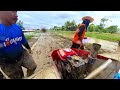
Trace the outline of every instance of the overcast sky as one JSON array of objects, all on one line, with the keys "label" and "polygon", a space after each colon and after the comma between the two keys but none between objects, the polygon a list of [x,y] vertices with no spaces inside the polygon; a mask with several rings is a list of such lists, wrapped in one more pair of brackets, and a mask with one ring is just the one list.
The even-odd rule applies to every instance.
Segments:
[{"label": "overcast sky", "polygon": [[100,24],[100,19],[104,17],[109,19],[109,20],[106,24],[107,26],[112,25],[118,25],[119,29],[120,27],[120,11],[18,11],[18,20],[22,20],[24,22],[24,26],[27,28],[40,28],[44,27],[46,28],[50,28],[54,26],[60,26],[64,25],[65,22],[69,20],[70,21],[75,20],[75,21],[77,24],[82,22],[81,18],[84,16],[92,16],[94,18],[94,22],[92,22],[96,25]]}]

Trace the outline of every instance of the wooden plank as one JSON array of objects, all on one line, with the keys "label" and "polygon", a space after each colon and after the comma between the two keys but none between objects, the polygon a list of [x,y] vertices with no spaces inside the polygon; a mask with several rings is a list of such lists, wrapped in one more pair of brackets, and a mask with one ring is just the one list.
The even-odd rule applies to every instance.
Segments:
[{"label": "wooden plank", "polygon": [[114,64],[116,64],[116,66],[114,70],[107,78],[108,79],[113,79],[115,74],[117,73],[120,68],[120,62],[118,61]]},{"label": "wooden plank", "polygon": [[106,79],[113,79],[116,72],[115,68],[109,75]]},{"label": "wooden plank", "polygon": [[[106,69],[93,79],[113,79],[114,76],[116,72],[117,71],[120,69],[120,62],[119,61],[114,61]],[[97,62],[98,63],[98,62]],[[117,63],[117,64],[116,64]],[[116,65],[117,65],[117,66]]]},{"label": "wooden plank", "polygon": [[[104,63],[106,60],[98,59],[97,59],[92,67],[92,72],[94,70]],[[102,71],[101,73],[97,75],[94,79],[101,79],[105,76],[101,75]],[[105,72],[107,69],[106,67]],[[104,71],[103,70],[103,72],[104,72]]]},{"label": "wooden plank", "polygon": [[93,79],[95,76],[104,71],[104,69],[108,67],[112,62],[112,61],[113,60],[109,59],[106,61],[101,65],[91,72],[85,79]]},{"label": "wooden plank", "polygon": [[97,59],[93,65],[92,68],[92,72],[94,70],[105,62],[106,60]]},{"label": "wooden plank", "polygon": [[95,79],[105,79],[114,71],[115,67],[115,62],[112,62],[107,68],[98,75]]}]

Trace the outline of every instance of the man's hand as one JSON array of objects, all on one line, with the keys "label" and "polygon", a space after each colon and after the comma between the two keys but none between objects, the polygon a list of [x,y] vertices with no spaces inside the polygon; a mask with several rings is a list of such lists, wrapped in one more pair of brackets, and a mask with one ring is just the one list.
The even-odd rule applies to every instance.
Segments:
[{"label": "man's hand", "polygon": [[80,49],[83,50],[84,50],[84,46],[81,46]]},{"label": "man's hand", "polygon": [[87,39],[87,37],[84,37],[84,39]]},{"label": "man's hand", "polygon": [[28,49],[28,51],[31,55],[33,53],[31,49]]}]

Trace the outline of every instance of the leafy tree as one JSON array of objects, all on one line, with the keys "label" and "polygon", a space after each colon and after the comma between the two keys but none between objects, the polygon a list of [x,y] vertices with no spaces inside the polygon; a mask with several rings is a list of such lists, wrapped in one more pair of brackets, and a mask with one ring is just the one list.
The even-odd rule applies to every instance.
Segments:
[{"label": "leafy tree", "polygon": [[102,32],[104,33],[108,33],[107,29],[105,28],[103,28]]},{"label": "leafy tree", "polygon": [[58,28],[56,27],[58,26],[54,26],[54,29]]},{"label": "leafy tree", "polygon": [[62,26],[61,29],[64,30],[65,30],[65,26]]},{"label": "leafy tree", "polygon": [[88,27],[88,31],[91,32],[93,32],[95,28],[95,25],[94,24],[90,24]]},{"label": "leafy tree", "polygon": [[103,27],[99,26],[101,25],[96,25],[94,31],[97,32],[102,32]]},{"label": "leafy tree", "polygon": [[119,26],[113,25],[111,27],[110,25],[107,29],[108,32],[111,33],[116,33],[118,29],[116,28]]},{"label": "leafy tree", "polygon": [[69,22],[71,21],[67,21],[65,24],[66,31],[67,30],[76,30],[77,26],[74,20],[73,21]]},{"label": "leafy tree", "polygon": [[110,19],[104,18],[102,18],[101,21],[100,25],[101,27],[105,27],[105,22],[106,22]]},{"label": "leafy tree", "polygon": [[19,20],[17,23],[24,31],[25,27],[23,25],[23,21]]}]

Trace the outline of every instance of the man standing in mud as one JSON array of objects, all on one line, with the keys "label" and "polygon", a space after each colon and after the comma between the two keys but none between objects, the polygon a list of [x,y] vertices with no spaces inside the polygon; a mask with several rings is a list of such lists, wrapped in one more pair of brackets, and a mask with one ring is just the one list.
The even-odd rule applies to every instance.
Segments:
[{"label": "man standing in mud", "polygon": [[79,48],[83,50],[84,48],[82,41],[84,38],[86,32],[89,25],[89,23],[93,22],[95,20],[93,18],[89,16],[86,16],[81,19],[83,20],[82,24],[79,25],[77,29],[74,37],[73,40],[71,48],[77,48],[78,49]]},{"label": "man standing in mud", "polygon": [[[24,76],[23,69],[22,71],[22,66],[26,68],[27,68],[27,76],[29,76],[33,74],[37,66],[33,59],[32,60],[32,56],[28,53],[31,53],[31,49],[22,31],[21,27],[20,27],[16,24],[17,18],[17,11],[0,11],[0,66],[2,70],[6,75],[12,79],[22,79]],[[25,46],[27,50],[26,50],[21,46],[23,45]]]}]

